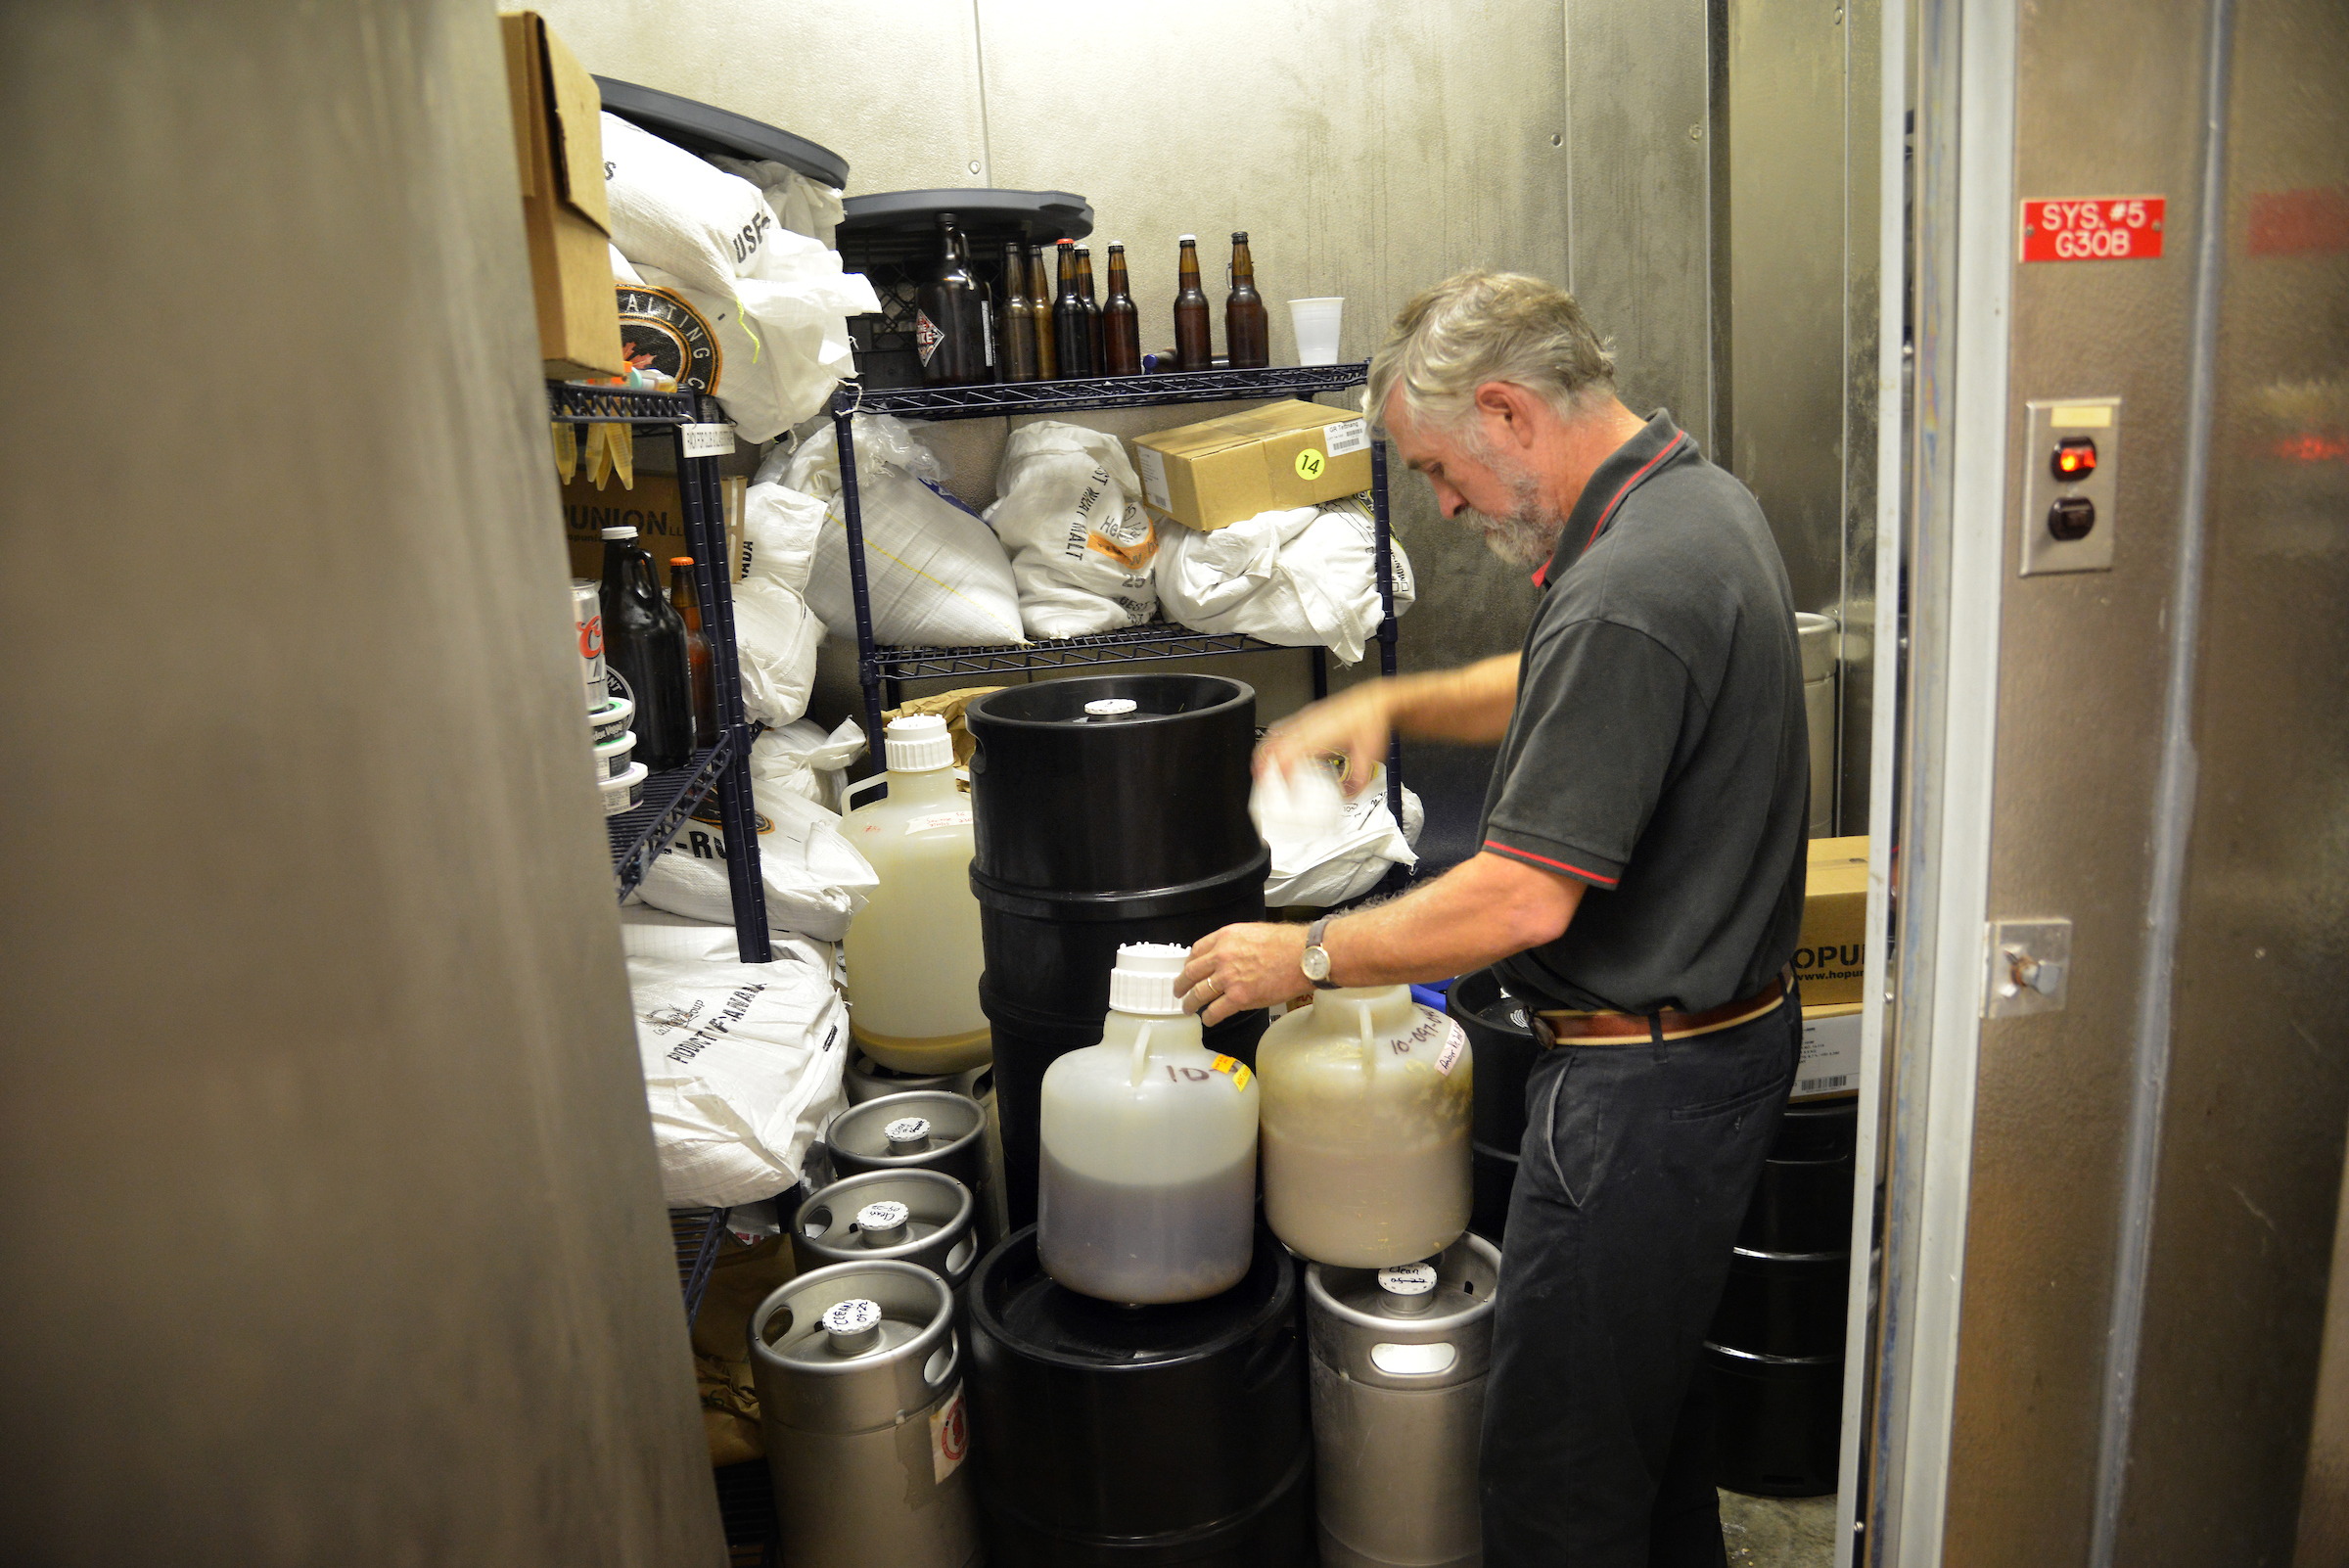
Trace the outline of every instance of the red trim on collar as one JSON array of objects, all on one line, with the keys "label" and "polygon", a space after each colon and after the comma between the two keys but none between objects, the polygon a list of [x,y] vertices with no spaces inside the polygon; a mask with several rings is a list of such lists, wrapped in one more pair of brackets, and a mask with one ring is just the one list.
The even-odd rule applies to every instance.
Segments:
[{"label": "red trim on collar", "polygon": [[1584,547],[1586,552],[1610,520],[1630,490],[1634,487],[1667,457],[1675,452],[1684,438],[1684,433],[1681,433],[1652,458],[1625,482],[1605,507]]}]

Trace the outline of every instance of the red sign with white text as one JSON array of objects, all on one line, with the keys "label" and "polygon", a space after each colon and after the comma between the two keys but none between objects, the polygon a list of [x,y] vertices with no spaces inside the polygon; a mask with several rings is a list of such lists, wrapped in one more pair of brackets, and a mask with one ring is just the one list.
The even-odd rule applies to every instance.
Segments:
[{"label": "red sign with white text", "polygon": [[2148,259],[2161,257],[2166,198],[2158,196],[2026,200],[2022,205],[2022,261],[2048,261]]}]

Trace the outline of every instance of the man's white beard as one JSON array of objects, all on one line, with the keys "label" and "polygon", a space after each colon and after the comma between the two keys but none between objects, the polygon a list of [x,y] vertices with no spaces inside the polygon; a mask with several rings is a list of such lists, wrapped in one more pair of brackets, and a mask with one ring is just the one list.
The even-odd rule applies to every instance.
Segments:
[{"label": "man's white beard", "polygon": [[1532,567],[1551,557],[1564,525],[1564,518],[1548,511],[1541,502],[1538,482],[1529,472],[1500,476],[1510,489],[1512,503],[1508,512],[1498,517],[1471,511],[1472,522],[1484,531],[1487,547],[1499,559],[1521,566]]}]

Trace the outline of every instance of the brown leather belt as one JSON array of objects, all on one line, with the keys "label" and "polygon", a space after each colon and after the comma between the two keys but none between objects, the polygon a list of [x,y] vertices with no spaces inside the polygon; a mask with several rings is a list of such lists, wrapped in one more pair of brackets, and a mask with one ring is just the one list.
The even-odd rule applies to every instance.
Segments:
[{"label": "brown leather belt", "polygon": [[1752,996],[1694,1014],[1666,1009],[1654,1014],[1551,1010],[1532,1013],[1531,1030],[1538,1042],[1545,1048],[1567,1041],[1600,1044],[1632,1044],[1681,1039],[1719,1032],[1765,1015],[1782,1003],[1789,987],[1783,972]]}]

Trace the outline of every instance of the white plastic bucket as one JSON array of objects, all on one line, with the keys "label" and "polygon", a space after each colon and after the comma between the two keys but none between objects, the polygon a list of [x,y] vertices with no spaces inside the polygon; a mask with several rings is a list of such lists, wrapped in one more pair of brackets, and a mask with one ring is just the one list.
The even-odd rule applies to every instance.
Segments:
[{"label": "white plastic bucket", "polygon": [[1288,300],[1301,365],[1328,365],[1337,363],[1344,297],[1319,297]]},{"label": "white plastic bucket", "polygon": [[606,815],[622,814],[641,804],[649,769],[641,762],[631,764],[624,772],[599,781]]},{"label": "white plastic bucket", "polygon": [[610,740],[597,743],[593,748],[596,763],[595,776],[599,781],[626,773],[631,763],[631,753],[636,740],[632,732],[625,731]]},{"label": "white plastic bucket", "polygon": [[590,712],[589,717],[593,744],[600,745],[629,731],[633,713],[632,700],[622,696],[612,696],[603,708]]}]

